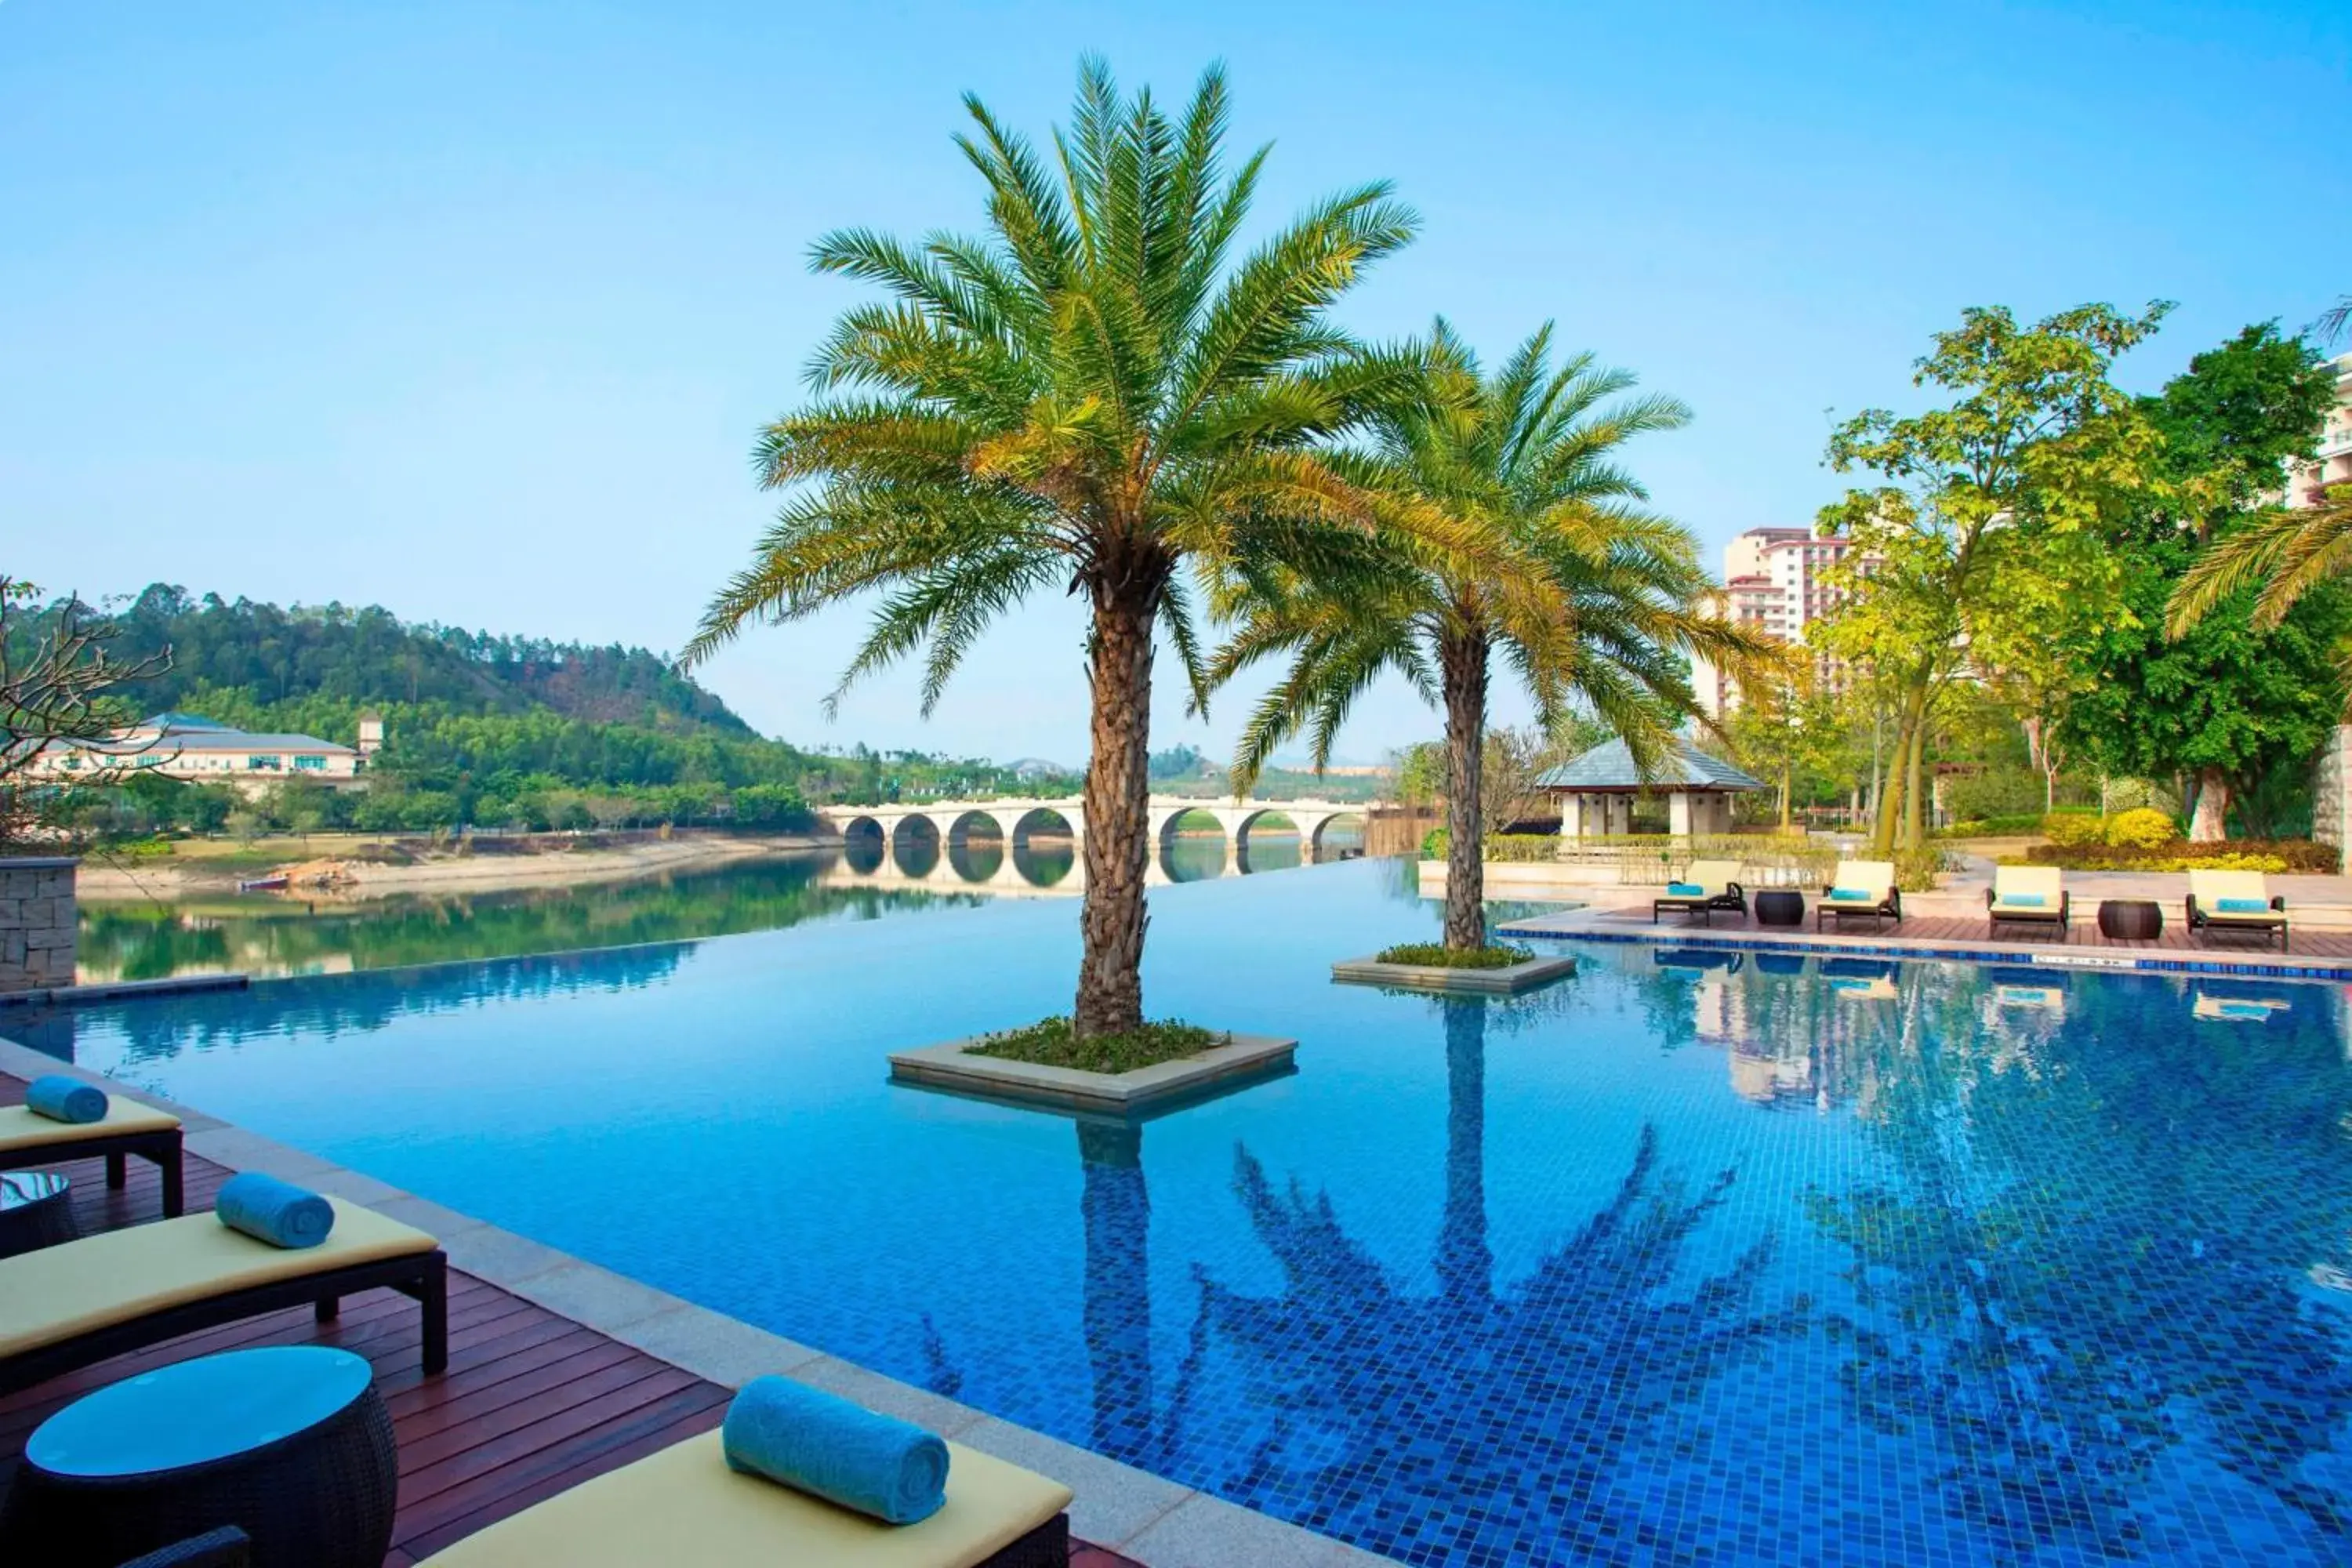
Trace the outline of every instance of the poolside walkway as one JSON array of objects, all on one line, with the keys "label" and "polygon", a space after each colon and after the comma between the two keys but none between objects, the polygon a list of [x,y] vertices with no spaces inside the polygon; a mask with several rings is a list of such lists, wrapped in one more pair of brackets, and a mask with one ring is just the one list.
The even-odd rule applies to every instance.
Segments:
[{"label": "poolside walkway", "polygon": [[[450,1363],[446,1374],[425,1380],[419,1370],[419,1317],[414,1302],[384,1289],[347,1298],[337,1322],[320,1326],[300,1308],[169,1342],[0,1400],[0,1491],[12,1479],[26,1440],[43,1419],[76,1396],[147,1368],[211,1352],[268,1344],[327,1342],[366,1355],[392,1414],[400,1453],[399,1506],[387,1568],[406,1568],[455,1542],[561,1490],[718,1425],[731,1390],[454,1268],[450,1274]],[[107,1190],[100,1160],[60,1164],[73,1183],[76,1215],[85,1235],[150,1221],[162,1215],[159,1184],[153,1166],[133,1159],[126,1189]],[[228,1169],[191,1153],[186,1160],[186,1202],[191,1213],[207,1209]],[[1093,1545],[1074,1548],[1073,1568],[1142,1568],[1134,1560]],[[0,1104],[22,1103],[24,1079],[0,1073]]]},{"label": "poolside walkway", "polygon": [[1981,913],[1964,915],[1924,910],[1874,931],[1867,921],[1848,921],[1842,930],[1817,932],[1810,897],[1803,923],[1794,928],[1763,926],[1753,918],[1717,912],[1707,923],[1672,911],[1653,922],[1651,904],[1654,889],[1594,889],[1605,895],[1640,894],[1638,905],[1612,898],[1611,903],[1507,922],[1499,929],[1507,935],[1602,938],[1671,942],[1719,941],[1760,942],[1846,952],[1917,952],[1996,959],[2010,956],[2038,962],[2094,962],[2129,954],[2172,966],[2187,963],[2248,970],[2339,970],[2352,964],[2352,931],[2296,928],[2289,952],[2247,938],[2193,939],[2178,919],[2169,918],[2160,937],[2144,942],[2108,938],[2099,933],[2094,914],[2079,916],[2063,943],[2053,933],[2007,924],[1992,936]]}]

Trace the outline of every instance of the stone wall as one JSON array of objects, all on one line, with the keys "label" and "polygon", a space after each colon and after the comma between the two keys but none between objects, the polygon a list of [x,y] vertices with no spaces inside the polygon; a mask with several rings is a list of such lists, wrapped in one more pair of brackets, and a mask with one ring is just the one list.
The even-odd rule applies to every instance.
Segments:
[{"label": "stone wall", "polygon": [[0,858],[0,993],[68,986],[75,983],[77,914],[75,882],[77,862],[69,858]]},{"label": "stone wall", "polygon": [[2315,840],[2345,847],[2352,838],[2352,790],[2347,790],[2347,782],[2352,776],[2352,726],[2339,726],[2333,733],[2317,763],[2315,788],[2313,837]]}]

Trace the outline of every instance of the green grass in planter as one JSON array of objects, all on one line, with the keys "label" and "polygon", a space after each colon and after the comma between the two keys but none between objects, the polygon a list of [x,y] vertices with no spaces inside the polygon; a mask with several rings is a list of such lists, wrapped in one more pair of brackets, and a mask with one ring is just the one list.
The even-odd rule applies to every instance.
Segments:
[{"label": "green grass in planter", "polygon": [[1079,1039],[1068,1016],[1052,1016],[1030,1026],[983,1037],[967,1054],[1113,1075],[1195,1056],[1232,1043],[1232,1035],[1174,1020],[1149,1021],[1138,1030]]},{"label": "green grass in planter", "polygon": [[1507,943],[1465,950],[1451,949],[1441,943],[1404,943],[1383,950],[1377,956],[1377,962],[1394,964],[1445,967],[1463,969],[1498,969],[1529,962],[1537,956],[1531,949]]}]

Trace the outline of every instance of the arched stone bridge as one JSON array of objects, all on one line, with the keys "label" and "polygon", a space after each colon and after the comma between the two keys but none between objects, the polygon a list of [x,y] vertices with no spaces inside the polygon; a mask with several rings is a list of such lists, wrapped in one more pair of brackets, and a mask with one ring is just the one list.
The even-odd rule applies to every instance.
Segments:
[{"label": "arched stone bridge", "polygon": [[[889,851],[903,851],[924,840],[939,845],[943,864],[950,847],[965,847],[975,832],[1003,841],[1008,871],[1014,851],[1027,849],[1033,837],[1068,836],[1083,867],[1082,842],[1087,822],[1080,799],[1012,798],[981,801],[940,801],[824,808],[823,816],[844,837],[877,830]],[[1150,797],[1147,825],[1153,850],[1150,862],[1156,869],[1176,835],[1174,823],[1188,813],[1202,812],[1215,819],[1234,852],[1230,858],[1237,864],[1253,828],[1270,815],[1285,818],[1300,837],[1302,857],[1311,859],[1321,847],[1325,829],[1342,817],[1362,821],[1365,805],[1322,800],[1223,802],[1157,795]]]}]

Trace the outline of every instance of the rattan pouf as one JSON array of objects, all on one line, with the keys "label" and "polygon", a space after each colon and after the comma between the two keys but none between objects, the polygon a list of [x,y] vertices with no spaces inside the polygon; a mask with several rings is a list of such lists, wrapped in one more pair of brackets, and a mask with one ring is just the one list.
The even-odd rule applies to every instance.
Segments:
[{"label": "rattan pouf", "polygon": [[0,1514],[0,1561],[61,1568],[104,1568],[224,1525],[236,1525],[251,1539],[251,1568],[380,1568],[390,1546],[396,1497],[397,1457],[392,1424],[366,1360],[338,1349],[301,1346],[237,1351],[178,1363],[111,1384],[56,1413],[33,1434]]}]

